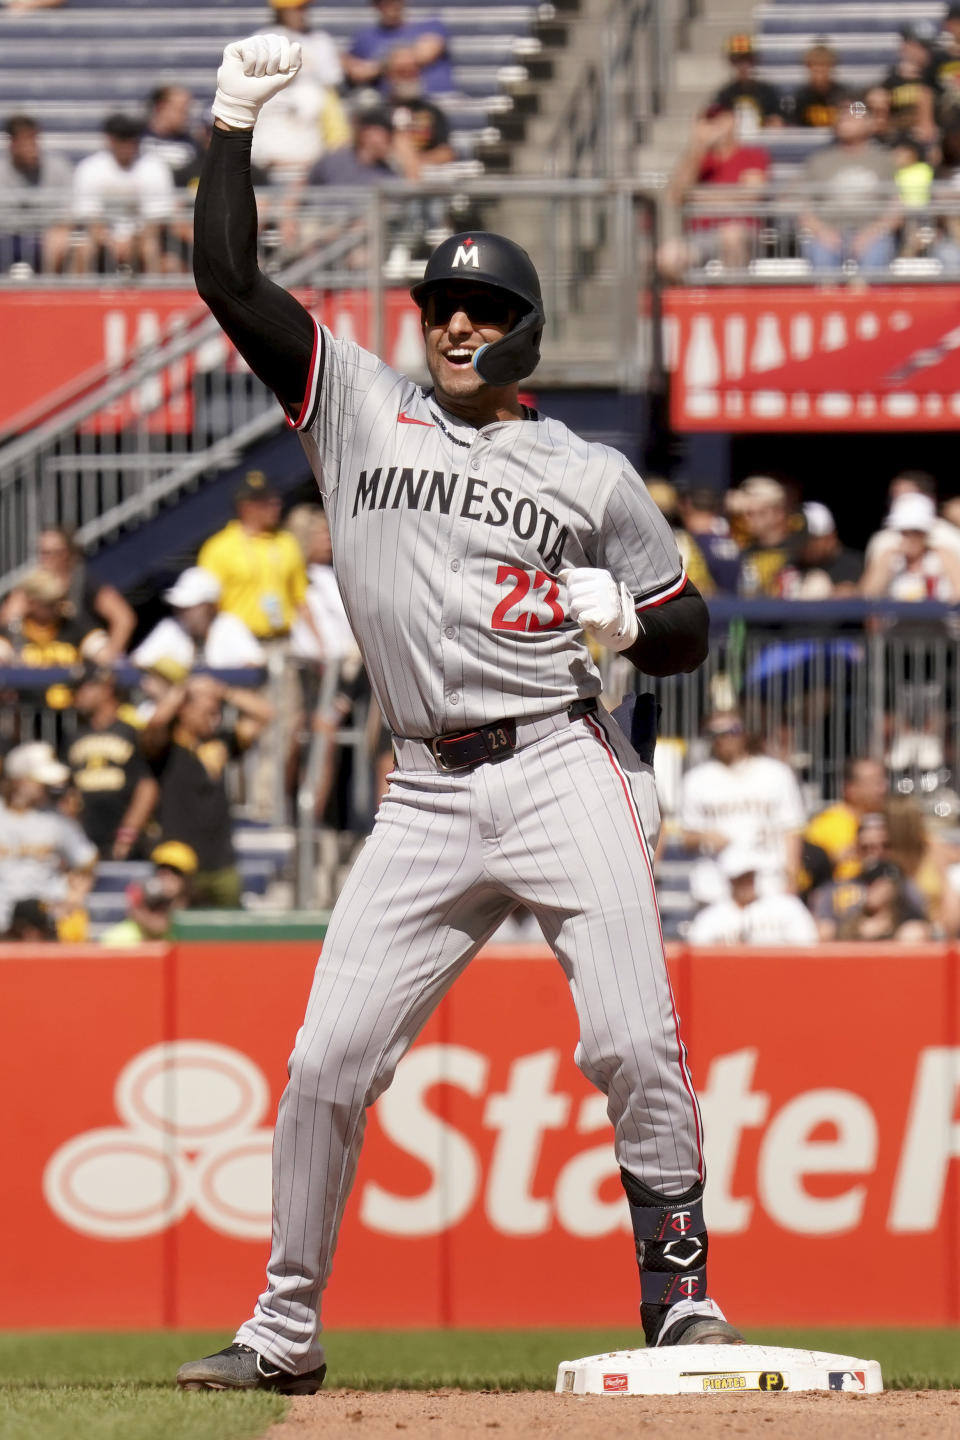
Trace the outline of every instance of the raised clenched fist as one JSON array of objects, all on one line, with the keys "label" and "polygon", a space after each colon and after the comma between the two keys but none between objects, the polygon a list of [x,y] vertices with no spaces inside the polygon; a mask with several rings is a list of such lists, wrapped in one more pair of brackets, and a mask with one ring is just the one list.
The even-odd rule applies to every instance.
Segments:
[{"label": "raised clenched fist", "polygon": [[571,618],[599,643],[609,649],[621,651],[630,647],[639,635],[639,624],[632,596],[624,583],[618,584],[607,570],[583,567],[577,568],[568,567],[559,572],[558,578],[566,587],[568,612]]},{"label": "raised clenched fist", "polygon": [[222,62],[217,74],[217,90],[212,109],[213,116],[232,128],[252,130],[262,105],[292,81],[300,70],[302,59],[301,45],[284,35],[263,34],[232,42],[225,48]]}]

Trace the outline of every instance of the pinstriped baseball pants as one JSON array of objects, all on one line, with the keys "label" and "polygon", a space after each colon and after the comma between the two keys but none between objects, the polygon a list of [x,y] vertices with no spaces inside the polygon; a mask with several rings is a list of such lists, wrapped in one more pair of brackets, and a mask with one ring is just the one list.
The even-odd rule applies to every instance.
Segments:
[{"label": "pinstriped baseball pants", "polygon": [[[452,982],[518,901],[531,908],[566,974],[580,1024],[576,1062],[589,1080],[607,1095],[618,1163],[660,1194],[680,1195],[703,1176],[700,1124],[666,971],[646,835],[655,838],[659,821],[652,771],[643,765],[614,722],[602,713],[565,723],[498,764],[484,764],[464,774],[438,772],[420,742],[403,742],[388,793],[334,910],[279,1108],[273,1151],[273,1233],[267,1288],[236,1338],[288,1370],[305,1371],[322,1363],[318,1310],[362,1142],[367,1108],[390,1083],[396,1066]],[[417,768],[404,768],[404,755],[421,754]]]}]

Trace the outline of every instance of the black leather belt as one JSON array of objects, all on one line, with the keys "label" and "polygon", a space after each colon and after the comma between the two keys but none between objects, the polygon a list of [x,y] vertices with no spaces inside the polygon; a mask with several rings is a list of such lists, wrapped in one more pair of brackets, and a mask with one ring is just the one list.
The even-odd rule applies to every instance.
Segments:
[{"label": "black leather belt", "polygon": [[[441,769],[449,771],[469,768],[482,763],[501,761],[517,749],[517,719],[505,719],[468,731],[442,735],[425,742],[429,747]],[[597,711],[596,698],[577,700],[565,709],[570,721]]]}]

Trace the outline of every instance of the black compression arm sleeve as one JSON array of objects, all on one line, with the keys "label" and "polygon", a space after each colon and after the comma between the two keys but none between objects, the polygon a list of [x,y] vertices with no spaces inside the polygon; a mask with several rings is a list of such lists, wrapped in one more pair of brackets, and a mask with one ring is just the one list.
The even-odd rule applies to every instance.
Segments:
[{"label": "black compression arm sleeve", "polygon": [[294,418],[299,414],[306,390],[316,333],[314,322],[301,303],[261,273],[257,261],[257,212],[250,168],[252,132],[226,132],[215,127],[198,186],[195,209],[194,274],[198,292],[256,375],[275,392],[285,408]]},{"label": "black compression arm sleeve", "polygon": [[639,613],[640,634],[633,646],[623,652],[640,671],[654,677],[693,672],[705,659],[708,652],[709,613],[697,587],[688,579],[682,591],[661,605]]}]

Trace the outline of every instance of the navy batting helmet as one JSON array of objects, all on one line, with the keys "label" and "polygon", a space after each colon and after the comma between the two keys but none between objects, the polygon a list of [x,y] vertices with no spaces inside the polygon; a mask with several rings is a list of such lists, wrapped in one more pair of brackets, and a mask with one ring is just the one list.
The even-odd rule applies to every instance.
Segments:
[{"label": "navy batting helmet", "polygon": [[478,347],[473,357],[473,366],[487,384],[502,386],[524,379],[536,368],[540,357],[540,341],[545,321],[539,278],[529,254],[513,241],[494,233],[473,231],[454,235],[443,241],[429,258],[422,280],[411,288],[412,299],[422,309],[431,291],[458,279],[508,292],[517,302],[522,315],[512,329],[498,341]]}]

